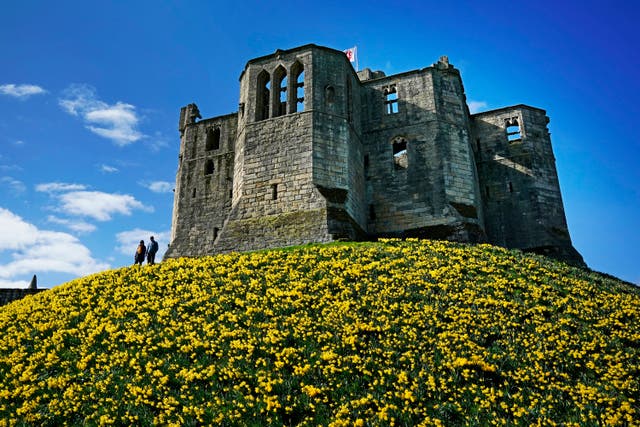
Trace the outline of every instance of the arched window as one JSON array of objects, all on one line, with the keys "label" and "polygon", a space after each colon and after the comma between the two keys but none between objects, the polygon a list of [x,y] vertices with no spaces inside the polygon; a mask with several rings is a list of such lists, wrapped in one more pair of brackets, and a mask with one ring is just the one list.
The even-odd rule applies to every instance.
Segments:
[{"label": "arched window", "polygon": [[208,128],[206,134],[206,140],[205,147],[206,151],[209,151],[219,149],[220,145],[220,128]]},{"label": "arched window", "polygon": [[392,145],[394,161],[394,169],[406,169],[408,166],[407,143],[406,139],[402,137],[395,137],[392,141]]},{"label": "arched window", "polygon": [[329,85],[325,87],[325,100],[327,104],[333,104],[335,101],[335,90],[333,86]]},{"label": "arched window", "polygon": [[275,100],[276,104],[274,107],[274,117],[284,115],[287,113],[286,105],[287,107],[287,79],[286,70],[281,66],[279,66],[274,73],[274,87],[277,88],[277,95]]},{"label": "arched window", "polygon": [[304,101],[305,97],[304,90],[304,68],[301,63],[296,61],[292,67],[292,73],[295,83],[294,97],[295,96],[294,102],[292,102],[292,112],[300,112],[304,111]]},{"label": "arched window", "polygon": [[211,160],[207,160],[205,163],[204,175],[209,175],[213,174],[214,170],[214,165],[213,160],[209,159]]},{"label": "arched window", "polygon": [[270,92],[270,78],[269,73],[264,70],[258,75],[257,81],[256,106],[256,120],[263,120],[269,118]]}]

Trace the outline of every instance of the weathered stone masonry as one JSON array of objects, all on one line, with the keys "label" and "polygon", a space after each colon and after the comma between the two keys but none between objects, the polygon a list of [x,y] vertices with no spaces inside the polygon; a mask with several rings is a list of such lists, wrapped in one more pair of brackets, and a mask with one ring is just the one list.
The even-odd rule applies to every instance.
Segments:
[{"label": "weathered stone masonry", "polygon": [[444,57],[431,67],[390,76],[367,69],[356,73],[343,52],[312,44],[250,60],[241,74],[239,112],[202,121],[195,103],[182,108],[179,125],[181,140],[174,204],[171,242],[166,257],[190,256],[348,239],[354,240],[381,237],[423,237],[469,242],[488,242],[503,246],[547,254],[579,265],[584,262],[572,245],[566,222],[548,129],[546,111],[521,105],[470,115],[459,71]]}]

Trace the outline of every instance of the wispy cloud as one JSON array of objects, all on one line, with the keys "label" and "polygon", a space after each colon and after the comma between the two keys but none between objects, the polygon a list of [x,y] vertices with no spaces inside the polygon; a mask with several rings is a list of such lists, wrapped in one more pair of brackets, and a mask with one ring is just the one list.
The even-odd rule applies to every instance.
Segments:
[{"label": "wispy cloud", "polygon": [[86,128],[98,135],[111,140],[120,146],[128,145],[146,136],[136,129],[140,120],[133,105],[118,101],[114,104],[109,104],[99,99],[96,94],[96,90],[92,86],[75,84],[69,87],[64,91],[63,96],[59,101],[59,105],[69,114],[81,117],[85,123]]},{"label": "wispy cloud", "polygon": [[10,261],[0,263],[0,287],[24,287],[28,286],[28,280],[20,277],[29,277],[33,274],[45,272],[54,272],[78,275],[85,275],[110,268],[108,264],[95,261],[89,249],[82,244],[78,239],[70,234],[40,229],[8,210],[0,207],[0,253],[9,252]]},{"label": "wispy cloud", "polygon": [[62,194],[58,196],[61,203],[60,209],[67,214],[72,215],[90,217],[99,221],[109,221],[114,214],[131,215],[133,210],[153,211],[151,207],[146,207],[132,196],[128,195],[107,193],[96,191],[75,191]]},{"label": "wispy cloud", "polygon": [[157,152],[170,146],[171,139],[166,137],[165,135],[160,132],[156,131],[153,136],[147,139],[146,145],[152,152]]},{"label": "wispy cloud", "polygon": [[82,234],[86,233],[90,233],[96,230],[96,226],[87,222],[80,220],[74,220],[61,218],[51,215],[47,219],[48,222],[64,226],[75,232]]},{"label": "wispy cloud", "polygon": [[487,103],[483,101],[479,101],[469,100],[467,104],[471,114],[474,114],[486,109],[487,107]]},{"label": "wispy cloud", "polygon": [[157,193],[168,193],[172,192],[173,188],[173,184],[170,183],[165,181],[156,181],[148,183],[142,184],[151,191]]},{"label": "wispy cloud", "polygon": [[57,183],[44,183],[36,186],[36,190],[48,193],[53,197],[57,199],[60,204],[55,210],[71,216],[89,217],[99,221],[110,221],[114,214],[131,215],[134,210],[140,210],[148,212],[152,212],[154,207],[148,207],[130,195],[86,190],[86,186],[79,184]]},{"label": "wispy cloud", "polygon": [[154,238],[158,243],[159,250],[156,256],[156,260],[160,260],[163,257],[170,239],[170,231],[153,231],[139,228],[121,232],[116,235],[116,239],[119,244],[116,248],[117,251],[125,255],[131,255],[133,260],[133,254],[140,240],[144,240],[148,244],[150,236],[154,236]]},{"label": "wispy cloud", "polygon": [[0,179],[0,185],[8,187],[13,194],[18,195],[22,194],[26,191],[26,187],[24,183],[9,176],[5,176]]},{"label": "wispy cloud", "polygon": [[120,172],[118,171],[120,170],[115,167],[104,164],[103,163],[100,167],[101,172],[108,173],[115,173]]},{"label": "wispy cloud", "polygon": [[43,94],[47,92],[46,90],[39,86],[30,84],[5,84],[0,86],[0,94],[10,96],[21,99],[25,99],[29,97],[34,95]]},{"label": "wispy cloud", "polygon": [[[21,171],[23,170],[20,166],[13,164],[3,164],[1,165],[0,166],[0,171],[7,172],[17,171]],[[2,158],[0,154],[0,159]]]},{"label": "wispy cloud", "polygon": [[50,183],[44,183],[36,185],[36,191],[50,193],[56,193],[61,192],[72,191],[85,190],[87,186],[80,184],[76,184],[56,182]]}]

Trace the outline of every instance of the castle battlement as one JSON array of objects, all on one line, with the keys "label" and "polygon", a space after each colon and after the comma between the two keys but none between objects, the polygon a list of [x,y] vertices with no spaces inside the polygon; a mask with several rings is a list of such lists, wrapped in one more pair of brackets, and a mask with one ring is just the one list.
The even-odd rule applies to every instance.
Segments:
[{"label": "castle battlement", "polygon": [[181,138],[170,245],[166,257],[192,256],[340,240],[360,240],[381,237],[416,237],[490,243],[549,255],[581,265],[582,258],[572,245],[568,231],[547,123],[546,111],[523,104],[475,114],[469,112],[460,73],[444,56],[432,66],[393,75],[367,69],[356,72],[342,51],[314,45],[307,45],[250,60],[241,74],[239,108],[237,113],[202,120],[195,103],[181,109],[179,128]]}]

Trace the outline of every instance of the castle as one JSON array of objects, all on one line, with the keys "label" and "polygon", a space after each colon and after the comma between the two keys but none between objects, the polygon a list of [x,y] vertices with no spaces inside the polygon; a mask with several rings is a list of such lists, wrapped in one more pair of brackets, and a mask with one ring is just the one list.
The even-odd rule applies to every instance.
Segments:
[{"label": "castle", "polygon": [[181,109],[179,123],[181,139],[173,209],[171,242],[165,257],[194,256],[232,251],[242,251],[319,242],[372,239],[378,237],[418,237],[470,242],[484,242],[548,255],[583,266],[582,258],[572,245],[566,222],[547,123],[546,111],[523,104],[475,114],[469,112],[460,73],[444,56],[430,67],[389,76],[367,69],[356,72],[344,52],[311,44],[249,60],[240,76],[239,112],[203,120],[195,103]]}]

